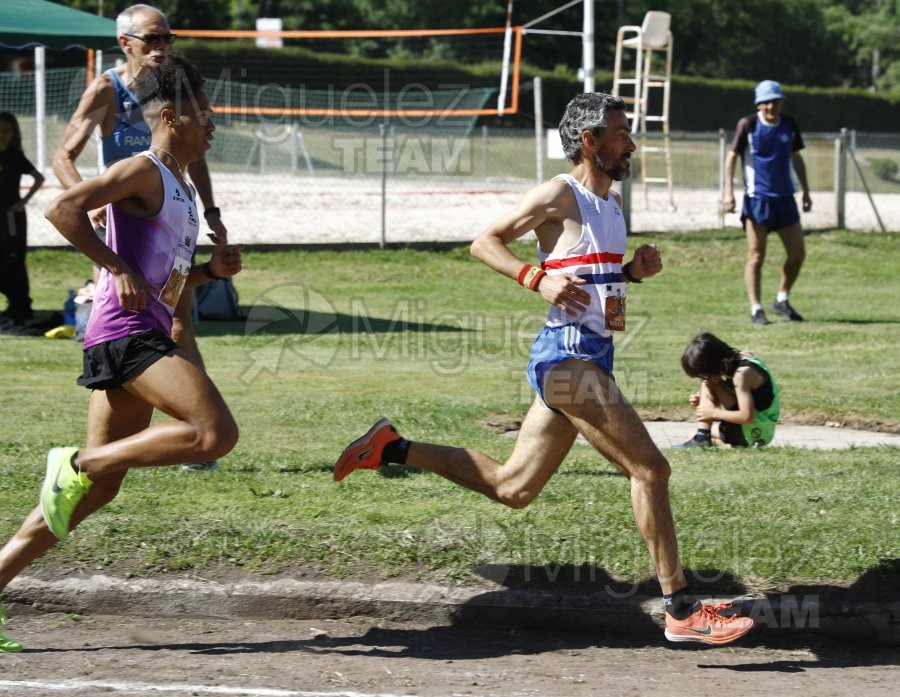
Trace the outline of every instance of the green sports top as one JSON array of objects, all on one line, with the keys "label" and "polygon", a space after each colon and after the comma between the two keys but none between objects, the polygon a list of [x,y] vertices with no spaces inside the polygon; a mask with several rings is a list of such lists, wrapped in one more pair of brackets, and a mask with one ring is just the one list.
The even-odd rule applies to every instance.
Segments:
[{"label": "green sports top", "polygon": [[[765,373],[771,386],[772,399],[769,405],[763,409],[757,409],[753,423],[742,425],[742,430],[748,445],[752,446],[756,444],[763,445],[770,443],[774,436],[775,429],[780,413],[780,390],[777,385],[768,366],[757,356],[742,357],[742,362],[753,364]],[[754,403],[757,399],[754,393]]]}]

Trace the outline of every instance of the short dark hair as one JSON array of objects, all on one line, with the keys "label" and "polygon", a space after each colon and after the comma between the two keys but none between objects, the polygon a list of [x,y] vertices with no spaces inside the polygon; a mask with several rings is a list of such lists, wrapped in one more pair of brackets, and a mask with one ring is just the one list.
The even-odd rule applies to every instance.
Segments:
[{"label": "short dark hair", "polygon": [[739,352],[711,333],[705,332],[698,335],[687,345],[682,356],[682,367],[686,374],[692,377],[698,378],[710,375],[718,375],[733,376],[737,369],[740,358]]},{"label": "short dark hair", "polygon": [[135,80],[133,91],[146,116],[149,108],[155,107],[176,106],[182,99],[192,100],[203,89],[204,79],[197,68],[181,53],[171,53],[157,66],[144,70]]},{"label": "short dark hair", "polygon": [[611,110],[625,111],[625,103],[620,98],[604,93],[582,93],[576,95],[567,105],[559,125],[559,131],[563,149],[568,159],[575,164],[580,163],[582,146],[581,136],[584,130],[588,130],[598,135],[602,134],[608,124],[606,118],[607,112]]}]

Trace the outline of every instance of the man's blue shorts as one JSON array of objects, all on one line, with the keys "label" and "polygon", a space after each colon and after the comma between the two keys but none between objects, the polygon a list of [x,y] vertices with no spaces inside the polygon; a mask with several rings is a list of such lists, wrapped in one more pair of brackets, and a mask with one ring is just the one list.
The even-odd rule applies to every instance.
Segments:
[{"label": "man's blue shorts", "polygon": [[771,230],[780,230],[800,222],[800,215],[793,195],[772,198],[766,197],[756,197],[744,196],[741,218],[742,224],[748,219]]},{"label": "man's blue shorts", "polygon": [[547,372],[563,361],[574,358],[594,363],[611,377],[613,373],[614,348],[612,336],[601,336],[573,324],[555,327],[545,326],[538,335],[533,344],[527,370],[527,377],[530,385],[545,402],[543,391],[544,381]]}]

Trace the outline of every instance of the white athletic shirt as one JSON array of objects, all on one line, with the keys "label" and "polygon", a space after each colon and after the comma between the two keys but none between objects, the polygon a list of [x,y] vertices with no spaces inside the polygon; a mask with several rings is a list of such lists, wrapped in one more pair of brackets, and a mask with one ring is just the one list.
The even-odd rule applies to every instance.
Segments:
[{"label": "white athletic shirt", "polygon": [[573,246],[562,252],[545,253],[538,247],[538,256],[542,268],[549,276],[566,273],[580,276],[588,282],[583,287],[592,297],[586,310],[578,316],[573,316],[554,306],[550,307],[546,324],[551,327],[575,324],[584,327],[601,336],[611,336],[611,331],[606,328],[605,313],[605,300],[607,296],[619,294],[624,298],[625,284],[622,272],[622,263],[627,246],[625,222],[620,206],[612,194],[605,200],[587,189],[569,174],[562,174],[553,179],[568,182],[577,201],[582,221],[580,238]]}]

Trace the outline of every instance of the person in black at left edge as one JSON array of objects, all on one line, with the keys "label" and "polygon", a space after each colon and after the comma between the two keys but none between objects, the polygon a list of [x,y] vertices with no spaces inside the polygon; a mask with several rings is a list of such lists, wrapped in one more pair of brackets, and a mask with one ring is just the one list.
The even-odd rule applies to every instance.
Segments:
[{"label": "person in black at left edge", "polygon": [[[0,112],[0,210],[4,213],[0,215],[0,291],[7,297],[8,305],[0,320],[0,331],[7,333],[16,333],[25,322],[34,318],[31,304],[29,280],[26,267],[27,231],[26,205],[42,186],[45,178],[26,157],[23,151],[21,133],[17,118],[11,112]],[[30,176],[34,182],[25,197],[21,196],[21,178],[24,174]]]}]

